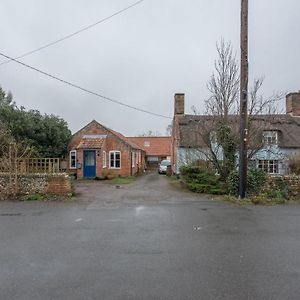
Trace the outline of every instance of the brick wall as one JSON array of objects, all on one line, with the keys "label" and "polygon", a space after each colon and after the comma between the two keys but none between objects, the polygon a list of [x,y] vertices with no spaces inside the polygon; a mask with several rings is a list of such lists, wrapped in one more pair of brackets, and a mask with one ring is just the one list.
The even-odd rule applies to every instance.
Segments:
[{"label": "brick wall", "polygon": [[[115,176],[122,176],[126,177],[127,176],[131,176],[131,156],[130,147],[119,139],[114,136],[110,136],[106,141],[106,145],[107,159],[108,157],[106,172],[107,172]],[[121,168],[119,169],[110,169],[109,166],[109,151],[114,151],[112,150],[120,151],[121,153]]]},{"label": "brick wall", "polygon": [[[72,190],[70,178],[67,174],[62,173],[60,174],[41,174],[19,175],[18,178],[19,194],[31,194],[35,193],[48,194],[54,194],[65,195],[70,194]],[[9,189],[10,187],[10,179],[8,173],[0,173],[0,198],[10,193]]]},{"label": "brick wall", "polygon": [[63,175],[61,176],[47,176],[46,179],[47,183],[44,189],[44,193],[49,194],[62,195],[66,195],[70,193],[71,193],[72,189],[71,182],[68,175]]}]

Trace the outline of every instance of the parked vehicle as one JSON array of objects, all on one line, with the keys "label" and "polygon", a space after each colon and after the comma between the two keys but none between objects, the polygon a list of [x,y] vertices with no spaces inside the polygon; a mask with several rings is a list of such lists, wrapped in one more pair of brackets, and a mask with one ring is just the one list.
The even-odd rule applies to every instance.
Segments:
[{"label": "parked vehicle", "polygon": [[170,160],[162,160],[160,164],[159,163],[158,172],[160,174],[166,174],[167,170],[167,168],[171,166],[171,164]]}]

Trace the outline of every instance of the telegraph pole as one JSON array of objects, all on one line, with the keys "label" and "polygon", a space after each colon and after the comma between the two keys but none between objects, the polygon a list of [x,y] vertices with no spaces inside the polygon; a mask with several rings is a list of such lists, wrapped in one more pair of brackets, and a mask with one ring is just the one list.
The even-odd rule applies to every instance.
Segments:
[{"label": "telegraph pole", "polygon": [[246,194],[247,184],[247,154],[248,132],[247,128],[248,110],[247,102],[248,92],[248,0],[241,0],[241,24],[240,41],[241,53],[240,76],[240,140],[239,163],[239,194],[240,198],[244,198]]}]

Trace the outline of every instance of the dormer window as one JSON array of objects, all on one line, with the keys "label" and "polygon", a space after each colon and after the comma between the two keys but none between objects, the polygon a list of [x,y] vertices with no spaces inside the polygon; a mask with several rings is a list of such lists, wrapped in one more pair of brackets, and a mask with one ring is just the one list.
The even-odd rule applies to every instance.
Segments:
[{"label": "dormer window", "polygon": [[150,147],[150,141],[144,141],[144,147]]},{"label": "dormer window", "polygon": [[264,131],[263,134],[263,144],[266,145],[276,145],[278,142],[278,132],[276,131]]}]

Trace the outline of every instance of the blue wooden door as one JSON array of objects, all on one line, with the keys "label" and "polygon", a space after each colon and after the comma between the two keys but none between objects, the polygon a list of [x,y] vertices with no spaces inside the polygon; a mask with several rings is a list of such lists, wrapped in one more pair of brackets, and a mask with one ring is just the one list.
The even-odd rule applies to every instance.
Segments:
[{"label": "blue wooden door", "polygon": [[96,176],[96,151],[94,150],[84,150],[84,178],[95,178]]}]

